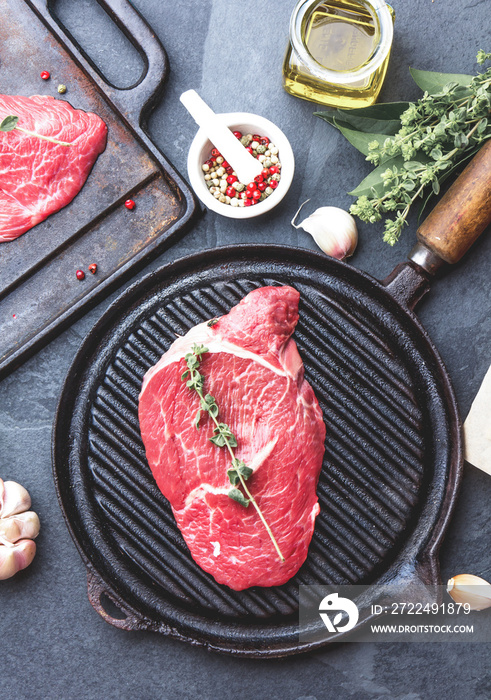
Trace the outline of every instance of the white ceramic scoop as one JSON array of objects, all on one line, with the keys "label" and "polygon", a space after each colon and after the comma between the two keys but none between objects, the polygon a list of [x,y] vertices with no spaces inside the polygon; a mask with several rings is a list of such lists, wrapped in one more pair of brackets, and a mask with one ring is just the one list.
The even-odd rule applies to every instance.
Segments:
[{"label": "white ceramic scoop", "polygon": [[188,90],[181,95],[180,100],[196,122],[201,128],[212,143],[220,152],[236,173],[239,181],[246,184],[252,181],[262,171],[262,164],[248,152],[221,119],[202,99],[195,90]]}]

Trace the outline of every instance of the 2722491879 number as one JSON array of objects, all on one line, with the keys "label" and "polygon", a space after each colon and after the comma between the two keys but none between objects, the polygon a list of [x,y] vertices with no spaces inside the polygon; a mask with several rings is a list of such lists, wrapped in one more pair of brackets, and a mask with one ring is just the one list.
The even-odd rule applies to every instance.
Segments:
[{"label": "2722491879 number", "polygon": [[371,606],[371,610],[372,614],[379,614],[383,613],[395,615],[405,615],[446,614],[452,615],[463,614],[469,614],[471,610],[470,603],[453,603],[455,602],[431,603],[397,602],[393,602],[389,605],[379,605],[375,604]]}]

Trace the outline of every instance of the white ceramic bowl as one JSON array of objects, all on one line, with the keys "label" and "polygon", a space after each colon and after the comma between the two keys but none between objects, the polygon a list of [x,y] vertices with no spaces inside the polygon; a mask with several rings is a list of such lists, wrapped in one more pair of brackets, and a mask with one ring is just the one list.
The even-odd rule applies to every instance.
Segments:
[{"label": "white ceramic bowl", "polygon": [[235,207],[219,202],[209,191],[207,187],[202,166],[210,157],[213,146],[200,127],[190,147],[187,164],[189,180],[193,189],[198,197],[206,207],[221,215],[236,219],[246,219],[256,217],[271,210],[281,201],[288,191],[292,181],[294,172],[294,157],[292,149],[288,140],[282,131],[270,121],[258,115],[238,112],[220,115],[232,131],[238,130],[245,134],[250,133],[268,137],[273,144],[278,147],[278,157],[281,164],[281,178],[277,187],[270,196],[255,205],[247,207]]}]

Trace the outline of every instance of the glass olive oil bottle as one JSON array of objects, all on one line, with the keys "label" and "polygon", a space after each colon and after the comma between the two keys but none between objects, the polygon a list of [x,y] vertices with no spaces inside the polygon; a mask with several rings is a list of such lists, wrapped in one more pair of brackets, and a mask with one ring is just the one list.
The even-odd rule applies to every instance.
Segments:
[{"label": "glass olive oil bottle", "polygon": [[394,10],[382,0],[301,0],[294,9],[290,24],[290,40],[283,66],[283,83],[285,90],[291,94],[322,104],[344,108],[353,108],[371,105],[376,101],[386,74],[393,34]]}]

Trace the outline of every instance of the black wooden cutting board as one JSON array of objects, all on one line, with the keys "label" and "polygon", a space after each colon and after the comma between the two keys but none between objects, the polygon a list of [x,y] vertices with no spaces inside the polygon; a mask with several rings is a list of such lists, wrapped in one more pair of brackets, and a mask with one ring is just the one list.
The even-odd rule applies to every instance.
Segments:
[{"label": "black wooden cutting board", "polygon": [[[84,187],[70,204],[14,241],[0,244],[0,376],[11,370],[146,262],[185,227],[196,211],[195,199],[187,185],[149,138],[145,130],[145,121],[151,108],[161,96],[168,67],[166,52],[145,21],[126,0],[98,0],[100,4],[144,56],[146,67],[143,77],[134,87],[122,90],[108,84],[64,29],[49,12],[47,0],[0,0],[0,76],[3,93],[14,95],[48,95],[68,101],[73,107],[98,114],[108,126],[107,148],[99,157]],[[129,197],[137,205],[131,212],[123,204]],[[79,282],[75,273],[80,268],[86,272],[85,280]],[[98,264],[97,274],[91,275],[87,269],[90,263]],[[67,94],[58,95],[57,88],[60,83],[67,85]],[[42,70],[49,71],[51,78],[44,82],[39,76]]]}]

